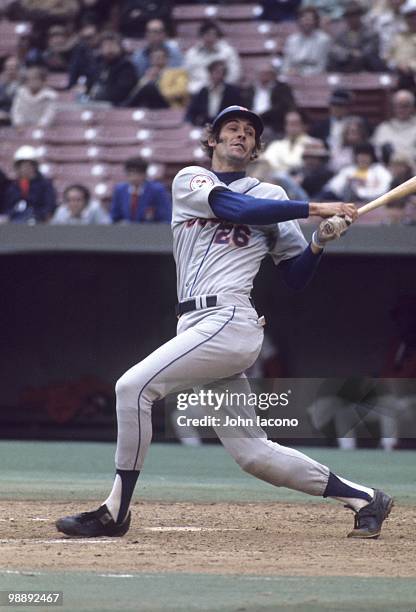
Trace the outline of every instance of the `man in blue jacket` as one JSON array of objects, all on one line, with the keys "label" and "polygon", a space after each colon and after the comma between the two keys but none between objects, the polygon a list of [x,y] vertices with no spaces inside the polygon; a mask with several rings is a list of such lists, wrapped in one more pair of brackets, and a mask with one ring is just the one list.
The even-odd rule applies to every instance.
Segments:
[{"label": "man in blue jacket", "polygon": [[117,184],[113,192],[111,210],[111,215],[113,222],[170,222],[171,218],[171,199],[164,185],[158,181],[148,180],[146,176],[148,164],[140,158],[131,158],[126,161],[124,166],[126,174],[127,181],[122,183]]},{"label": "man in blue jacket", "polygon": [[35,148],[29,145],[23,145],[16,152],[14,156],[14,163],[16,174],[16,178],[10,184],[5,193],[5,213],[9,216],[9,220],[13,222],[32,223],[47,222],[52,216],[56,208],[56,194],[51,180],[42,175],[39,170]]}]

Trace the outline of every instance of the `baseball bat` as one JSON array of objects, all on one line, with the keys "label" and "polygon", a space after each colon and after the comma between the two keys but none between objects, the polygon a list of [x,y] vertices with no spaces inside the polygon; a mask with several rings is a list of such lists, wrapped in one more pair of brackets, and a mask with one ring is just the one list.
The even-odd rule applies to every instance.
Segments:
[{"label": "baseball bat", "polygon": [[398,200],[416,192],[416,175],[403,183],[392,189],[383,195],[366,204],[358,209],[358,216],[361,216],[377,208]]}]

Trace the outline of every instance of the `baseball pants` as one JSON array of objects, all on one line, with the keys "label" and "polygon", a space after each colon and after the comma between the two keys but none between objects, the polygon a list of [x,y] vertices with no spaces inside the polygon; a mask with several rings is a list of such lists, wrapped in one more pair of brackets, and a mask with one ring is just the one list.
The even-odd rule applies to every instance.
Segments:
[{"label": "baseball pants", "polygon": [[[263,339],[263,330],[255,310],[251,307],[228,306],[191,312],[181,316],[178,325],[178,335],[156,350],[121,376],[116,385],[116,402],[118,429],[116,457],[116,468],[123,470],[141,470],[152,436],[151,412],[153,403],[171,393],[194,387],[199,387],[215,381],[215,391],[234,388],[250,394],[250,386],[243,372],[254,363],[260,351]],[[314,495],[323,495],[327,484],[330,469],[299,452],[268,440],[265,431],[256,426],[232,431],[222,426],[215,429],[223,445],[243,470],[276,486],[282,486]],[[253,407],[228,407],[231,416],[256,417]]]}]

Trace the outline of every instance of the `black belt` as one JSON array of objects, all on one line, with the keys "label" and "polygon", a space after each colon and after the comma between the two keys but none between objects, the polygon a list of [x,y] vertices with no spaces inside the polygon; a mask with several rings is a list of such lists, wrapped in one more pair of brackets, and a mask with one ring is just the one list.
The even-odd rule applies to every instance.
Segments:
[{"label": "black belt", "polygon": [[[215,307],[217,304],[217,295],[209,295],[207,296],[198,297],[181,302],[176,305],[175,310],[176,316],[180,317],[182,315],[188,312],[199,310],[206,308]],[[254,309],[254,302],[250,297],[249,300]]]},{"label": "black belt", "polygon": [[205,305],[196,302],[200,302],[201,298],[196,298],[185,301],[177,304],[175,310],[177,316],[199,309],[214,307],[217,305],[217,295],[211,295],[204,298]]}]

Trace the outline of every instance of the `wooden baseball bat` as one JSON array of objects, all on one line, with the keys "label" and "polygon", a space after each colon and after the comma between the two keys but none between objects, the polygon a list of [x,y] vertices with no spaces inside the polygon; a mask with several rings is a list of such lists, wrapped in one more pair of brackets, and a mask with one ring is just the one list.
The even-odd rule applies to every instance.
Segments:
[{"label": "wooden baseball bat", "polygon": [[416,175],[400,185],[392,189],[383,195],[366,204],[358,209],[358,216],[361,216],[377,208],[398,200],[416,192]]}]

